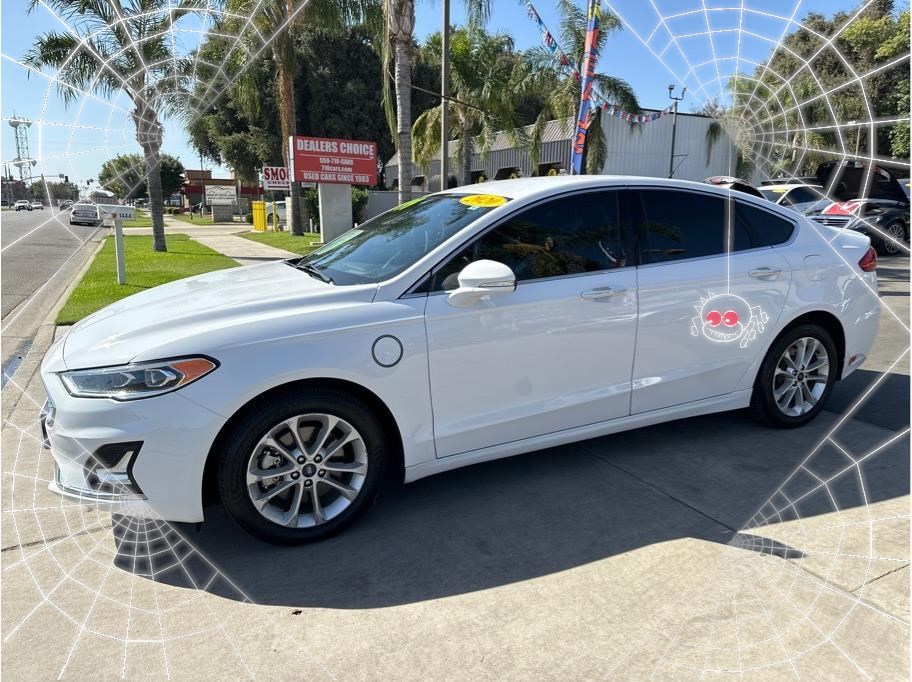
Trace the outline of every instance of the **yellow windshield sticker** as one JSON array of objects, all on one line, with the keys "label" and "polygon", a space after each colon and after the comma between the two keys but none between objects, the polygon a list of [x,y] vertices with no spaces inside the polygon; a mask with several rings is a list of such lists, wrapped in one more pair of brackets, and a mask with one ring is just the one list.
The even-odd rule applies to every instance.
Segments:
[{"label": "yellow windshield sticker", "polygon": [[788,190],[784,189],[773,189],[772,191],[775,193],[780,194],[784,194]]},{"label": "yellow windshield sticker", "polygon": [[507,201],[506,197],[488,194],[479,194],[475,195],[468,195],[461,198],[460,203],[473,207],[492,208],[504,205]]}]

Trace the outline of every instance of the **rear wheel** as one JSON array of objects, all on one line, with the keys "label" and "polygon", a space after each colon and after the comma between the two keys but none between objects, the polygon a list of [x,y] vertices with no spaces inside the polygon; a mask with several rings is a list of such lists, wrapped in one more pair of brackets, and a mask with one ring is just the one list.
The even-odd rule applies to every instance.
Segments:
[{"label": "rear wheel", "polygon": [[878,251],[883,255],[897,255],[901,250],[903,241],[905,240],[905,225],[900,221],[894,221],[887,226],[884,230],[886,237],[880,240]]},{"label": "rear wheel", "polygon": [[774,427],[789,428],[805,425],[821,411],[837,377],[838,372],[836,348],[830,335],[823,327],[812,324],[803,324],[788,330],[774,342],[762,364],[755,385],[751,403],[753,414]]},{"label": "rear wheel", "polygon": [[279,544],[296,544],[322,539],[344,528],[375,499],[383,478],[387,454],[387,439],[379,422],[367,407],[357,399],[336,391],[311,390],[305,395],[287,394],[250,413],[236,425],[223,441],[226,445],[217,475],[220,496],[228,512],[239,525],[260,539]]}]

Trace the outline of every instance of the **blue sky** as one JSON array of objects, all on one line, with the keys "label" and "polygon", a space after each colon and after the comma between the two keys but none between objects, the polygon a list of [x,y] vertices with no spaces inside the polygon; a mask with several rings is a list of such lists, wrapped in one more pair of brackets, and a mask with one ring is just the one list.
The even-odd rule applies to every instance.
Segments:
[{"label": "blue sky", "polygon": [[[703,100],[722,94],[721,86],[731,74],[753,70],[752,62],[763,60],[788,26],[787,16],[799,20],[812,10],[827,14],[856,5],[842,0],[745,0],[746,12],[713,10],[738,5],[728,0],[610,0],[602,5],[613,8],[625,23],[624,29],[609,38],[598,69],[631,82],[644,108],[663,108],[668,105],[667,84],[681,80],[690,87],[688,100],[683,103],[685,109],[697,107]],[[109,103],[89,95],[65,108],[47,75],[28,74],[19,62],[37,35],[48,30],[66,30],[61,21],[40,5],[28,16],[25,0],[2,0],[2,63],[0,67],[0,111],[4,120],[0,141],[0,157],[5,163],[15,156],[13,132],[6,120],[14,114],[37,121],[30,131],[30,154],[41,161],[35,173],[68,174],[73,181],[94,178],[104,160],[119,153],[138,152],[126,98],[122,96]],[[495,0],[489,29],[511,34],[519,50],[541,43],[540,32],[517,0]],[[200,163],[178,124],[167,123],[164,151],[180,158],[187,168],[197,168]],[[440,0],[416,0],[416,34],[420,39],[441,27],[441,5]],[[552,0],[532,0],[549,29],[557,36],[560,23]],[[462,23],[465,15],[463,0],[452,0],[452,23]],[[184,44],[192,46],[200,35],[187,33]]]}]

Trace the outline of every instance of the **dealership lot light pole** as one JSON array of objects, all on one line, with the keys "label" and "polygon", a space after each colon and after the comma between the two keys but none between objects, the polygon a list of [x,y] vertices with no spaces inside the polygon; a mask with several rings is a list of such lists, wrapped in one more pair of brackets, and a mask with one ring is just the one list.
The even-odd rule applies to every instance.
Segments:
[{"label": "dealership lot light pole", "polygon": [[675,145],[676,131],[677,115],[679,102],[683,100],[686,93],[687,87],[683,86],[680,97],[675,97],[673,93],[675,86],[674,84],[669,84],[668,91],[670,99],[674,101],[672,123],[671,147],[668,179],[672,178],[674,173]]},{"label": "dealership lot light pole", "polygon": [[448,168],[449,114],[448,110],[449,92],[449,34],[450,0],[443,0],[443,16],[441,62],[441,151],[440,174],[440,188],[442,192],[447,189]]}]

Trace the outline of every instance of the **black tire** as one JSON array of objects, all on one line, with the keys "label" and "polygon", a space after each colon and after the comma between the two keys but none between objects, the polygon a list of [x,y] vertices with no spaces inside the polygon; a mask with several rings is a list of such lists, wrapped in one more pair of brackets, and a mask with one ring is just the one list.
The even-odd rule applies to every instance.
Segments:
[{"label": "black tire", "polygon": [[[877,240],[876,249],[879,255],[889,256],[900,254],[902,249],[901,245],[886,239]],[[905,226],[901,221],[897,220],[888,224],[884,229],[884,233],[892,236],[900,241],[904,241],[907,235]]]},{"label": "black tire", "polygon": [[[349,394],[335,390],[321,389],[310,389],[301,393],[291,392],[269,397],[242,417],[221,440],[224,445],[222,452],[213,454],[220,457],[216,473],[219,495],[225,508],[234,521],[253,536],[270,543],[286,545],[313,542],[333,535],[352,523],[376,498],[384,478],[389,449],[388,438],[380,422],[367,405]],[[269,430],[284,420],[301,414],[322,413],[343,419],[357,430],[364,444],[368,463],[367,472],[357,497],[338,515],[318,525],[305,528],[295,528],[283,526],[262,516],[251,501],[246,484],[246,474],[248,463],[256,445]]]},{"label": "black tire", "polygon": [[[841,369],[838,365],[838,355],[832,337],[826,329],[815,324],[808,323],[797,325],[784,331],[774,342],[768,351],[760,367],[754,387],[750,406],[752,415],[765,424],[778,428],[793,428],[802,426],[815,418],[823,408]],[[788,348],[801,338],[814,338],[822,344],[826,353],[829,369],[825,386],[815,405],[804,414],[793,416],[785,413],[778,405],[773,393],[775,369],[780,359]]]}]

